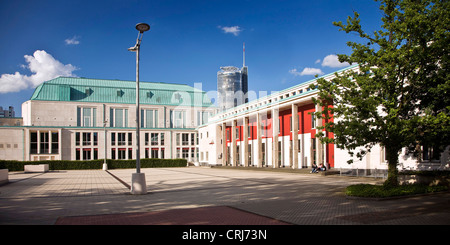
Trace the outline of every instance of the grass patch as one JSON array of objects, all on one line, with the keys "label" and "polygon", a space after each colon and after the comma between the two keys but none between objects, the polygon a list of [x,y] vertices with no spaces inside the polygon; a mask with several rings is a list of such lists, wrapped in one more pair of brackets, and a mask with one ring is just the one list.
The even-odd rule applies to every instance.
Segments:
[{"label": "grass patch", "polygon": [[396,187],[387,188],[381,185],[361,184],[351,185],[346,188],[346,195],[350,196],[363,197],[382,198],[400,196],[422,194],[431,193],[443,191],[447,191],[449,186],[444,186],[440,185],[432,186],[415,184],[407,185],[400,185]]}]

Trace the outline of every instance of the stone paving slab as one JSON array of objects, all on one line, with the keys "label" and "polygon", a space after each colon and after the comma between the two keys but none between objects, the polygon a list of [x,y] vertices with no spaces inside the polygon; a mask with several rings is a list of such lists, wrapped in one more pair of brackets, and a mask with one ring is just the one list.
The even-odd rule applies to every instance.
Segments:
[{"label": "stone paving slab", "polygon": [[448,209],[450,202],[450,193],[383,201],[357,200],[348,200],[342,192],[347,185],[359,183],[374,183],[382,181],[369,178],[362,178],[262,171],[235,170],[195,167],[187,168],[167,168],[141,169],[146,175],[148,195],[132,195],[126,184],[130,185],[133,169],[110,170],[106,171],[96,170],[51,171],[46,173],[25,174],[21,172],[13,172],[9,174],[10,183],[0,187],[0,224],[34,224],[53,225],[61,217],[109,215],[125,215],[144,214],[150,216],[173,210],[182,210],[186,215],[199,208],[226,207],[234,208],[256,215],[292,224],[308,225],[387,224],[395,224],[450,225],[450,214]]},{"label": "stone paving slab", "polygon": [[240,225],[244,224],[249,225],[289,225],[289,223],[270,218],[225,206],[213,206],[211,207],[206,207],[187,209],[179,209],[160,211],[116,214],[84,216],[62,217],[58,218],[55,225]]}]

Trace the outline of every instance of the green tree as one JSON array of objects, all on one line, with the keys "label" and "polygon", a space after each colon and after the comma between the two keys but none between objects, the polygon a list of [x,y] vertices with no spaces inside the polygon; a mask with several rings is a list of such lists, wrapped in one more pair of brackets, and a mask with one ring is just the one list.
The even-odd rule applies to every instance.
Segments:
[{"label": "green tree", "polygon": [[360,24],[359,14],[355,11],[353,17],[349,16],[346,23],[334,22],[333,24],[347,33],[356,33],[359,37],[360,42],[346,42],[352,49],[351,55],[338,55],[340,61],[358,65],[359,69],[350,69],[336,76],[333,80],[318,79],[317,84],[310,86],[317,88],[319,92],[318,99],[313,101],[324,108],[322,112],[315,112],[316,116],[325,119],[326,124],[321,128],[334,133],[334,138],[327,138],[322,132],[317,135],[323,143],[334,143],[337,147],[348,150],[350,154],[362,158],[375,144],[379,144],[385,148],[388,164],[388,177],[384,185],[389,187],[398,185],[397,177],[398,173],[397,167],[400,152],[405,147],[420,153],[420,144],[435,147],[450,145],[450,94],[449,56],[450,0],[381,0],[380,9],[383,14],[381,28],[370,34],[365,32]]}]

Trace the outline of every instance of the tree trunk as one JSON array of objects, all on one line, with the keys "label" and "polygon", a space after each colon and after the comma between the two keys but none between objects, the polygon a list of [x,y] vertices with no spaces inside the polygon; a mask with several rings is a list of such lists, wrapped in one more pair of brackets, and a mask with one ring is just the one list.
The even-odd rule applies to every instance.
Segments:
[{"label": "tree trunk", "polygon": [[384,187],[388,188],[398,186],[398,169],[397,169],[399,154],[400,150],[395,147],[385,146],[386,151],[388,164],[388,176],[386,180],[383,185]]}]

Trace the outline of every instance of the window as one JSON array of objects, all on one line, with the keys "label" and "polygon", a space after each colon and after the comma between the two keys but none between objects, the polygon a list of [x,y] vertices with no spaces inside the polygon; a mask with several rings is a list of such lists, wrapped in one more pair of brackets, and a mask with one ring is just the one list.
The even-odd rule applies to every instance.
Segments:
[{"label": "window", "polygon": [[126,159],[126,149],[120,148],[118,150],[118,159]]},{"label": "window", "polygon": [[118,146],[126,145],[126,139],[125,137],[126,133],[117,133],[117,140]]},{"label": "window", "polygon": [[151,151],[151,158],[158,158],[158,149],[156,148],[152,148]]},{"label": "window", "polygon": [[185,128],[186,124],[186,111],[177,111],[171,110],[170,113],[170,119],[171,119],[170,123],[170,127],[173,128]]},{"label": "window", "polygon": [[151,133],[151,145],[158,145],[158,133]]},{"label": "window", "polygon": [[248,144],[248,163],[251,167],[252,163],[252,144]]},{"label": "window", "polygon": [[113,145],[115,145],[115,141],[117,141],[115,139],[116,133],[111,133],[111,145],[115,146]]},{"label": "window", "polygon": [[182,136],[182,145],[189,145],[189,134],[187,133],[183,133]]},{"label": "window", "polygon": [[132,159],[132,148],[129,148],[128,151],[128,159]]},{"label": "window", "polygon": [[197,121],[198,125],[202,125],[208,123],[209,117],[209,112],[202,111],[198,111],[197,114]]},{"label": "window", "polygon": [[96,114],[97,108],[83,107],[78,107],[77,110],[77,126],[80,127],[95,127],[96,125]]},{"label": "window", "polygon": [[128,145],[132,145],[132,133],[128,133]]},{"label": "window", "polygon": [[59,145],[58,140],[59,142],[58,132],[51,132],[51,142],[52,140],[51,147],[51,153],[54,154],[55,154],[59,153],[59,148],[58,150]]},{"label": "window", "polygon": [[180,145],[180,137],[181,137],[180,133],[177,133],[176,136],[176,145]]},{"label": "window", "polygon": [[191,141],[191,145],[195,145],[195,133],[191,133],[191,140],[190,138]]},{"label": "window", "polygon": [[[59,152],[59,136],[58,132],[52,132],[47,131],[45,132],[30,132],[30,154],[58,154]],[[12,146],[10,144],[6,144],[7,148],[9,148]],[[14,144],[14,148],[17,148],[17,144]]]},{"label": "window", "polygon": [[111,108],[110,111],[110,127],[128,127],[128,109]]},{"label": "window", "polygon": [[41,132],[40,135],[40,154],[48,154],[49,152],[49,137],[48,132]]},{"label": "window", "polygon": [[436,160],[440,160],[440,155],[441,155],[439,150],[439,146],[432,146],[424,145],[423,148],[422,156],[423,160],[428,161]]},{"label": "window", "polygon": [[95,132],[93,134],[93,145],[96,145],[94,146],[98,145],[98,134],[99,133]]},{"label": "window", "polygon": [[158,126],[158,110],[141,110],[141,127],[146,128],[157,128]]},{"label": "window", "polygon": [[266,134],[266,122],[261,122],[261,136],[265,136]]},{"label": "window", "polygon": [[290,116],[289,125],[290,123],[290,130],[292,133],[293,130],[293,126],[292,128],[293,124],[293,118],[294,117]]},{"label": "window", "polygon": [[83,151],[83,160],[91,160],[91,149],[89,148],[84,148]]},{"label": "window", "polygon": [[86,133],[84,132],[82,133],[83,137],[83,146],[90,145],[91,145],[91,133]]},{"label": "window", "polygon": [[149,143],[149,133],[145,133],[144,137],[145,137],[144,141],[145,139],[145,145],[148,145]]},{"label": "window", "polygon": [[30,154],[37,154],[38,152],[38,139],[37,132],[31,132],[30,135]]},{"label": "window", "polygon": [[189,148],[183,148],[182,151],[182,158],[187,159],[189,158]]},{"label": "window", "polygon": [[311,127],[312,129],[316,128],[315,115],[313,114],[311,114]]},{"label": "window", "polygon": [[278,120],[278,134],[280,134],[281,133],[282,121],[280,117]]},{"label": "window", "polygon": [[165,142],[164,141],[164,133],[161,133],[161,145],[163,146]]}]

